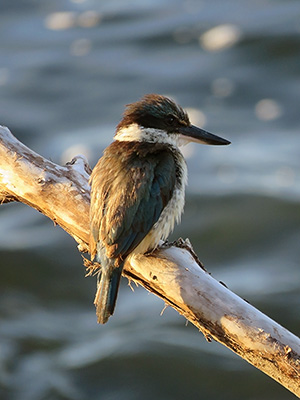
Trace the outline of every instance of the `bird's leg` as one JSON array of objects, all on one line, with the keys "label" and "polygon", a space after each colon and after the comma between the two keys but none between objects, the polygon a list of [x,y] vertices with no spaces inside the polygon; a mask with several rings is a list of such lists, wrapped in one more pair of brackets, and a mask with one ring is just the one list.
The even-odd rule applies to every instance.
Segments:
[{"label": "bird's leg", "polygon": [[168,240],[162,241],[162,240],[152,249],[150,249],[144,253],[146,257],[147,256],[150,256],[154,254],[157,250],[162,249],[166,249],[171,247],[172,245],[172,243],[169,243]]},{"label": "bird's leg", "polygon": [[153,248],[155,249],[151,249],[145,252],[144,255],[147,256],[152,256],[155,252],[157,249],[157,247]]}]

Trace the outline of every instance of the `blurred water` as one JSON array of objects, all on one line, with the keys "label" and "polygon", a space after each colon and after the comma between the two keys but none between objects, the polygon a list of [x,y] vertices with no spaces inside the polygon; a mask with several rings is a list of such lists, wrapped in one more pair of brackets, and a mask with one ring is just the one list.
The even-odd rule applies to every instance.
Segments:
[{"label": "blurred water", "polygon": [[[186,209],[181,226],[177,228],[172,237],[189,237],[208,270],[243,297],[296,334],[300,332],[299,214],[300,180],[299,92],[300,88],[300,5],[297,0],[259,1],[186,0],[138,1],[53,0],[49,2],[34,0],[12,0],[0,2],[0,124],[8,126],[16,136],[30,147],[57,162],[66,162],[79,153],[85,153],[93,166],[111,139],[125,104],[136,100],[145,93],[154,92],[170,95],[188,110],[194,122],[233,141],[227,149],[188,145],[184,150],[189,165],[189,183]],[[123,281],[115,315],[104,328],[97,325],[92,303],[95,287],[94,279],[84,279],[84,270],[74,242],[59,228],[33,210],[18,204],[0,206],[0,244],[1,260],[0,301],[0,398],[17,400],[66,399],[180,399],[184,398],[235,399],[292,399],[293,395],[216,343],[208,344],[198,332],[173,310],[168,308],[160,318],[163,302],[141,289],[130,290]]]}]

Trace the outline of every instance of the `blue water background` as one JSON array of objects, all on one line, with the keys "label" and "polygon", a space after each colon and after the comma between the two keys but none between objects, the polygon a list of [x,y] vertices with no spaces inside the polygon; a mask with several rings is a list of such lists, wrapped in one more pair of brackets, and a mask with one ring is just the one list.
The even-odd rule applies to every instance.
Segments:
[{"label": "blue water background", "polygon": [[[146,93],[154,92],[172,96],[190,112],[193,122],[232,141],[232,146],[219,148],[192,144],[184,148],[189,170],[186,207],[182,222],[171,237],[189,237],[197,253],[210,272],[242,297],[296,334],[300,335],[300,174],[299,94],[300,90],[300,3],[296,0],[201,0],[128,1],[64,0],[12,0],[0,2],[0,124],[8,126],[21,141],[45,157],[62,164],[78,153],[85,154],[93,166],[111,140],[125,104],[136,100]],[[87,278],[75,243],[65,232],[34,210],[19,203],[0,206],[0,244],[1,266],[0,293],[0,398],[16,400],[75,399],[236,399],[294,399],[293,395],[220,345],[206,342],[202,335],[169,307],[160,317],[164,302],[140,288],[131,291],[124,279],[114,317],[104,326],[97,326],[93,304],[96,280]]]}]

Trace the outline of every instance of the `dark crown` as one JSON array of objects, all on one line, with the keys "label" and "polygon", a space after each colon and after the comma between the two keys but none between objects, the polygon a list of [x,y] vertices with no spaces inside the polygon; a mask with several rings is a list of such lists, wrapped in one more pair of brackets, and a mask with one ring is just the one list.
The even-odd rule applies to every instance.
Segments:
[{"label": "dark crown", "polygon": [[135,123],[146,128],[152,128],[164,130],[174,133],[177,128],[190,125],[190,121],[186,112],[172,100],[164,96],[156,94],[146,94],[140,101],[127,105],[121,121],[117,126],[117,130],[129,126],[134,123]]}]

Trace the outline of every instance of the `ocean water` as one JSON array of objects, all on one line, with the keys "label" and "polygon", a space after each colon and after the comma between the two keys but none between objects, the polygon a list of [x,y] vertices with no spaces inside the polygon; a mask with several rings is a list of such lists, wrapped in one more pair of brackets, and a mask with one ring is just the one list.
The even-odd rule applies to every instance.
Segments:
[{"label": "ocean water", "polygon": [[[21,141],[45,157],[62,164],[77,154],[85,154],[93,166],[111,140],[125,105],[148,93],[159,93],[171,96],[187,109],[194,123],[232,141],[231,146],[219,148],[191,144],[184,148],[189,171],[186,206],[181,225],[176,228],[171,238],[189,237],[199,257],[214,276],[266,314],[299,336],[300,332],[300,205],[300,142],[299,121],[300,63],[300,3],[296,0],[258,1],[184,0],[144,1],[54,0],[50,2],[34,0],[12,0],[0,2],[0,124],[8,126]],[[0,399],[18,400],[171,399],[291,399],[295,397],[263,374],[217,343],[208,343],[196,329],[169,307],[160,316],[164,303],[140,287],[132,292],[123,278],[115,314],[105,326],[97,326],[93,302],[96,283],[95,278],[87,278],[75,242],[60,228],[35,211],[21,204],[0,205],[0,244],[1,266],[0,293]]]}]

